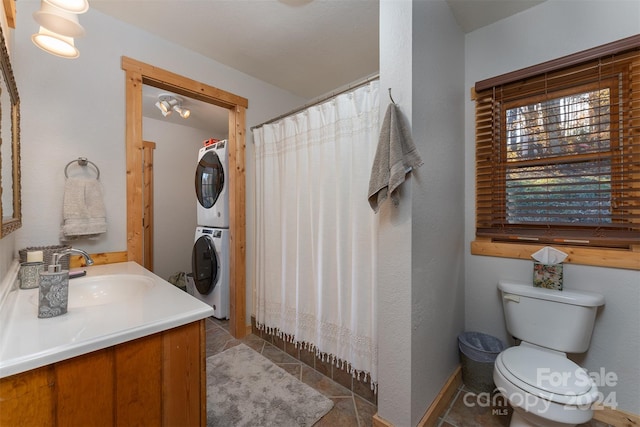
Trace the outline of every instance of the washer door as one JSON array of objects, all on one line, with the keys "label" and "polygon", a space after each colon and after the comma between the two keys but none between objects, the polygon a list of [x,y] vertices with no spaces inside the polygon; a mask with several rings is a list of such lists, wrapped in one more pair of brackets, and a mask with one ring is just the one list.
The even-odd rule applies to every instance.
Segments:
[{"label": "washer door", "polygon": [[224,170],[223,165],[219,157],[215,151],[211,150],[206,152],[199,162],[196,170],[195,179],[195,188],[198,201],[203,207],[209,209],[215,204],[224,187]]},{"label": "washer door", "polygon": [[212,292],[218,281],[220,269],[219,258],[212,239],[208,236],[202,236],[197,239],[194,245],[192,252],[192,269],[194,282],[197,289],[200,294],[206,295]]}]

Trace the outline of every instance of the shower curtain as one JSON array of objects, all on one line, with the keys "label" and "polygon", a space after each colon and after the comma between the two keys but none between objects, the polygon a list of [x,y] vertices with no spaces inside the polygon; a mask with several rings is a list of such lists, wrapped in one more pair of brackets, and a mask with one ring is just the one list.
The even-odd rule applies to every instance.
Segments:
[{"label": "shower curtain", "polygon": [[376,278],[377,237],[377,219],[367,202],[368,181],[379,133],[379,81],[374,81],[271,124],[254,129],[256,168],[256,291],[255,310],[257,327],[264,328],[304,347],[348,370],[354,376],[368,375],[373,389],[377,383]]}]

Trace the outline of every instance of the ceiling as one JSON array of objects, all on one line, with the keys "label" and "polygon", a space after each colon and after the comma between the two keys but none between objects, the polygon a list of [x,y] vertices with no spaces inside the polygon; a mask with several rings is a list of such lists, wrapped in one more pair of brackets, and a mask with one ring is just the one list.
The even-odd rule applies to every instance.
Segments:
[{"label": "ceiling", "polygon": [[[108,0],[91,0],[92,8],[184,47],[306,99],[314,98],[377,72],[379,68],[379,0]],[[539,4],[545,0],[446,0],[462,30],[469,32]],[[156,101],[157,93],[147,93],[151,107]]]}]

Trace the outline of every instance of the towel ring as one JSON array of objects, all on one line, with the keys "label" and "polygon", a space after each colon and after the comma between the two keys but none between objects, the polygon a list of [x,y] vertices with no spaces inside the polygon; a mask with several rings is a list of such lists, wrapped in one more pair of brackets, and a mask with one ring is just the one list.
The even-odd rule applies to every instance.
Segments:
[{"label": "towel ring", "polygon": [[87,164],[90,164],[96,169],[97,175],[96,179],[99,179],[100,175],[100,171],[97,165],[94,163],[90,161],[85,157],[79,157],[78,159],[74,160],[73,160],[67,164],[64,170],[65,177],[68,178],[68,173],[67,173],[69,166],[73,164],[75,161],[80,166],[87,166]]}]

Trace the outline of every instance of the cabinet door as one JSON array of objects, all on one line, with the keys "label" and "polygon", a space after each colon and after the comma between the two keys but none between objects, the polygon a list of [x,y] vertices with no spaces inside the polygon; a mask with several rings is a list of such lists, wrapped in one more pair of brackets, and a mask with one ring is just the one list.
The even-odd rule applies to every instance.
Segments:
[{"label": "cabinet door", "polygon": [[163,398],[163,426],[179,425],[197,426],[206,424],[206,405],[205,340],[204,321],[194,323],[165,332],[163,343]]},{"label": "cabinet door", "polygon": [[56,397],[57,406],[56,411],[56,425],[63,426],[69,426],[114,425],[114,413],[113,409],[114,395],[111,391],[114,387],[113,349],[104,349],[54,364]]},{"label": "cabinet door", "polygon": [[119,345],[115,347],[116,409],[116,426],[162,426],[162,334],[156,334]]},{"label": "cabinet door", "polygon": [[55,378],[52,366],[47,366],[15,375],[0,380],[0,426],[39,426],[46,427],[55,425],[55,405],[54,396]]}]

